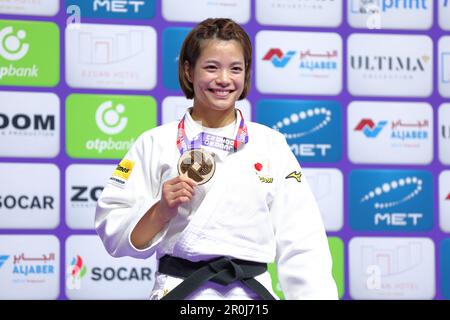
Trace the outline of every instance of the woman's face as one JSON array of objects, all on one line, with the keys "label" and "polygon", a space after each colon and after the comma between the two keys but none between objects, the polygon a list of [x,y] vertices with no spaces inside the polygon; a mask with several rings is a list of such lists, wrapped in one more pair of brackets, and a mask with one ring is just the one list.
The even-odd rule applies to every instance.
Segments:
[{"label": "woman's face", "polygon": [[233,107],[243,91],[245,82],[245,66],[243,50],[240,44],[234,40],[222,40],[215,39],[211,40],[206,40],[203,44],[203,48],[194,68],[190,68],[186,64],[185,71],[189,73],[188,78],[192,82],[195,94],[194,99],[194,106],[201,109],[209,108],[218,111],[224,111]]}]

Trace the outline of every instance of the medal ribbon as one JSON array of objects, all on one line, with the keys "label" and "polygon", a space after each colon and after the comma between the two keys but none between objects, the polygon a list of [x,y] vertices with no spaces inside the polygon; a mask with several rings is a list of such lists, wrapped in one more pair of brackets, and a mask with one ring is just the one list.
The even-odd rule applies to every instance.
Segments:
[{"label": "medal ribbon", "polygon": [[243,145],[248,142],[248,134],[247,127],[243,118],[242,113],[239,109],[235,109],[240,113],[241,119],[237,134],[235,139],[231,139],[224,137],[204,132],[201,132],[190,141],[187,136],[185,130],[185,120],[186,114],[179,123],[178,126],[177,147],[181,154],[188,150],[199,148],[201,146],[205,146],[214,148],[230,152],[237,152],[239,148]]}]

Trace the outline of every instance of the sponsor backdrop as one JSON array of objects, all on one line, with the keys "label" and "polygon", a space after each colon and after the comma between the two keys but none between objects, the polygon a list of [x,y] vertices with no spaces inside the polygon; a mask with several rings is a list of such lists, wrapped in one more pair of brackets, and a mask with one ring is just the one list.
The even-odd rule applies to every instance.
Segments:
[{"label": "sponsor backdrop", "polygon": [[[0,0],[0,299],[147,299],[154,282],[155,259],[112,258],[107,254],[93,228],[95,205],[105,183],[124,154],[143,131],[180,118],[192,102],[183,97],[177,78],[178,55],[183,39],[195,24],[207,17],[232,17],[248,31],[254,45],[254,63],[252,71],[252,89],[247,99],[237,104],[246,118],[266,125],[283,133],[302,167],[321,209],[334,262],[333,272],[341,299],[450,299],[450,0],[414,0],[402,1],[380,0],[57,0]],[[277,294],[283,296],[276,277],[276,265],[269,266]]]}]

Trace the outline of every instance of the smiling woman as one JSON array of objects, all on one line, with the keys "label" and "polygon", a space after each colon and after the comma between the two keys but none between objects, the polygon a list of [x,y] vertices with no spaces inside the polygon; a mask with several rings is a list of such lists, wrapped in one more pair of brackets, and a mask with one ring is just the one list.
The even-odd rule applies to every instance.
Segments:
[{"label": "smiling woman", "polygon": [[245,31],[231,19],[207,19],[195,27],[185,38],[179,57],[179,78],[182,90],[193,103],[180,122],[168,123],[142,134],[118,166],[127,168],[127,175],[120,169],[114,172],[98,201],[96,216],[96,229],[109,253],[114,256],[129,256],[147,258],[156,252],[159,264],[151,299],[275,299],[267,264],[276,260],[280,285],[287,299],[337,299],[337,289],[331,273],[331,257],[323,224],[317,205],[299,165],[281,133],[259,124],[245,121],[240,110],[235,107],[236,101],[246,97],[250,88],[251,42]]},{"label": "smiling woman", "polygon": [[179,64],[179,78],[182,89],[188,99],[195,99],[192,113],[193,120],[201,121],[206,127],[222,127],[236,120],[234,107],[235,101],[244,99],[247,95],[250,88],[251,42],[247,34],[231,20],[223,19],[217,20],[209,19],[200,24],[195,32],[191,32],[186,38],[180,51]]},{"label": "smiling woman", "polygon": [[[204,47],[201,54],[195,66],[191,66],[188,61],[185,61],[185,71],[187,79],[191,83],[196,94],[194,98],[194,103],[192,115],[193,119],[197,121],[201,121],[208,127],[221,127],[231,123],[235,120],[234,102],[243,94],[245,76],[244,65],[244,60],[242,50],[238,42],[234,41],[216,40],[210,40],[202,46]],[[221,123],[217,122],[222,119]]]}]

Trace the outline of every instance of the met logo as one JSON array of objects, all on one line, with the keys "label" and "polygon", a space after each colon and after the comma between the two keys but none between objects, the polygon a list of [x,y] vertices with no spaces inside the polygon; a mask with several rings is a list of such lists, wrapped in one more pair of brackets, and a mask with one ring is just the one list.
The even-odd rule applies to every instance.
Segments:
[{"label": "met logo", "polygon": [[340,106],[337,102],[329,101],[280,100],[261,100],[257,106],[257,121],[270,127],[278,131],[284,135],[294,155],[303,162],[328,162],[339,161],[341,154],[341,110]]},{"label": "met logo", "polygon": [[88,1],[84,0],[66,0],[66,7],[77,6],[81,14],[81,18],[85,17],[92,18],[106,18],[129,19],[150,19],[154,17],[155,13],[155,0],[92,0]]},{"label": "met logo", "polygon": [[354,129],[356,131],[362,131],[365,136],[369,138],[376,138],[381,131],[385,126],[387,123],[387,121],[379,121],[375,126],[375,124],[372,119],[362,119]]},{"label": "met logo", "polygon": [[432,229],[433,221],[432,175],[428,172],[415,170],[353,170],[350,175],[350,224],[353,229],[368,231],[376,230],[391,231],[424,231]]},{"label": "met logo", "polygon": [[271,48],[266,54],[263,58],[262,60],[265,61],[271,61],[272,64],[277,68],[282,68],[286,66],[287,64],[292,58],[296,53],[296,51],[288,51],[285,55],[280,49],[276,48]]},{"label": "met logo", "polygon": [[93,0],[93,11],[99,11],[103,10],[107,12],[111,12],[124,13],[130,12],[139,13],[142,8],[145,4],[145,1],[140,1],[128,0],[130,1],[122,0]]}]

